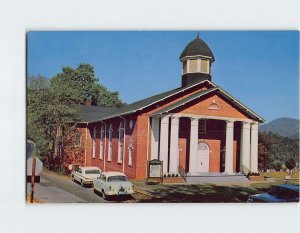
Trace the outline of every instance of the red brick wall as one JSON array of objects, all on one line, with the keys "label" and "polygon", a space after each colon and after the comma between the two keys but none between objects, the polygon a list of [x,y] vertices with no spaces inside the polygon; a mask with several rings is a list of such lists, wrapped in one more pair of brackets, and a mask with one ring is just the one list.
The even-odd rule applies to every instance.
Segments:
[{"label": "red brick wall", "polygon": [[[137,120],[136,116],[130,116],[126,118],[125,133],[125,142],[122,149],[124,160],[124,167],[122,163],[118,163],[118,146],[119,133],[118,129],[121,121],[122,121],[124,125],[124,120],[121,118],[116,118],[109,120],[105,121],[106,124],[106,132],[104,139],[104,149],[103,160],[100,159],[100,130],[102,125],[105,125],[104,123],[99,123],[88,126],[87,137],[87,142],[85,135],[85,129],[83,130],[82,137],[82,141],[86,149],[86,166],[95,166],[99,167],[103,171],[118,171],[123,172],[123,167],[126,175],[130,178],[135,178],[136,176],[137,155],[136,151],[137,145],[136,140],[137,124]],[[112,138],[112,157],[111,161],[108,161],[108,131],[111,123],[113,131]],[[94,159],[92,156],[93,144],[92,142],[93,132],[95,125],[97,130],[96,139],[96,155]],[[128,147],[131,142],[134,149],[133,150],[132,161],[132,165],[128,165],[129,159],[129,152]],[[131,130],[129,127],[129,123],[131,119],[133,122],[133,127]],[[105,169],[104,166],[104,161],[105,163]]]},{"label": "red brick wall", "polygon": [[137,157],[136,164],[136,179],[142,179],[147,177],[147,162],[150,158],[149,144],[150,142],[149,133],[150,123],[148,122],[148,118],[149,117],[144,114],[140,116],[139,115],[137,123],[138,124],[137,133],[137,151],[136,149],[137,154],[136,159]]},{"label": "red brick wall", "polygon": [[[190,114],[200,115],[211,116],[227,117],[240,118],[246,119],[247,117],[246,115],[242,113],[233,106],[226,100],[216,94],[211,94],[202,98],[199,98],[185,105],[178,108],[171,112],[177,113]],[[209,108],[213,101],[215,101],[219,108],[219,110],[213,110],[209,109]]]},{"label": "red brick wall", "polygon": [[[151,140],[149,128],[148,116],[151,112],[155,111],[197,91],[206,89],[211,86],[207,84],[200,84],[198,86],[169,98],[149,107],[138,113],[126,116],[126,128],[125,143],[124,164],[117,164],[118,152],[118,127],[123,118],[116,118],[105,121],[106,125],[105,150],[105,171],[123,171],[123,166],[126,175],[130,178],[142,179],[147,177],[147,159],[150,159],[151,152],[150,150]],[[177,108],[175,112],[190,114],[214,116],[219,116],[239,118],[246,118],[248,117],[236,109],[226,100],[216,94],[212,94],[206,97],[187,104],[183,107]],[[221,170],[220,165],[220,151],[225,143],[224,135],[224,121],[217,121],[220,122],[210,128],[214,130],[219,128],[221,132],[211,132],[198,137],[210,146],[210,172],[217,172]],[[96,124],[89,125],[87,135],[87,143],[85,143],[85,129],[82,130],[82,142],[84,143],[86,151],[86,165],[90,165],[97,166],[104,170],[104,160],[99,160],[100,136],[100,128],[103,123],[100,122]],[[190,128],[190,120],[187,118],[180,118],[179,153],[179,164],[188,170],[188,163]],[[239,160],[239,145],[240,129],[235,129],[234,142],[234,168],[238,168]],[[108,130],[111,123],[113,126],[113,153],[111,162],[107,162],[108,152]],[[95,125],[97,128],[96,151],[96,158],[92,159],[92,132]],[[130,142],[133,146],[133,162],[131,167],[128,164],[129,149],[128,148]],[[218,105],[220,110],[209,110],[208,108],[214,99]],[[133,129],[129,129],[129,123],[132,119],[134,123]]]}]

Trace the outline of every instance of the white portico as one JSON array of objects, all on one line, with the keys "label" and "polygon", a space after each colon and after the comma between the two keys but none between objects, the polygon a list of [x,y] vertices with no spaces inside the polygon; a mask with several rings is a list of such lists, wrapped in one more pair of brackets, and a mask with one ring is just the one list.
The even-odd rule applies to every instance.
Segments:
[{"label": "white portico", "polygon": [[[169,114],[171,115],[155,116],[151,116],[151,159],[158,159],[163,161],[163,170],[164,174],[177,174],[179,166],[179,152],[181,149],[179,145],[179,137],[180,131],[179,122],[182,117],[190,121],[189,136],[189,143],[188,147],[189,154],[186,155],[189,160],[188,170],[185,171],[190,174],[205,173],[209,173],[209,155],[211,150],[206,142],[205,144],[205,135],[199,136],[199,121],[204,120],[208,120],[223,121],[225,128],[224,136],[225,140],[225,168],[223,172],[226,174],[233,174],[237,172],[234,169],[234,128],[235,122],[240,122],[240,138],[239,142],[240,146],[240,155],[239,153],[241,169],[244,167],[254,172],[257,172],[258,156],[257,144],[258,138],[257,122],[253,121],[238,119],[233,119],[208,116],[192,116],[181,114]],[[221,155],[221,151],[219,151],[220,157]]]}]

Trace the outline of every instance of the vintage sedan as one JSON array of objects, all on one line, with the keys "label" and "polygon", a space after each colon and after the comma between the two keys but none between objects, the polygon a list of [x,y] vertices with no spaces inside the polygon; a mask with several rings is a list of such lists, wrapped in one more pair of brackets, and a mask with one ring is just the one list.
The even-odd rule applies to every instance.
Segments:
[{"label": "vintage sedan", "polygon": [[281,185],[273,185],[267,193],[263,193],[252,195],[249,196],[247,202],[253,203],[254,202],[258,203],[261,202],[299,202],[299,185],[283,184]]},{"label": "vintage sedan", "polygon": [[103,172],[100,176],[95,179],[94,180],[94,192],[100,192],[102,195],[103,199],[107,199],[108,196],[119,196],[130,195],[134,193],[133,184],[127,180],[127,179],[126,175],[120,172]]},{"label": "vintage sedan", "polygon": [[71,175],[74,182],[78,182],[82,185],[81,186],[89,185],[93,185],[93,180],[101,175],[101,171],[98,167],[94,167],[88,166],[90,167],[79,167],[78,170],[74,171]]}]

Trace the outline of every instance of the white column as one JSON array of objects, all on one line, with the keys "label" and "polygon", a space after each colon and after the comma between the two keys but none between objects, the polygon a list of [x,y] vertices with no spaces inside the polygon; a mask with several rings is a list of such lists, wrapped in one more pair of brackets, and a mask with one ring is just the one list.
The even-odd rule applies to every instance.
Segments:
[{"label": "white column", "polygon": [[160,160],[164,161],[163,162],[163,172],[165,175],[168,171],[168,140],[169,122],[169,117],[167,116],[165,116],[161,118],[160,131]]},{"label": "white column", "polygon": [[171,117],[171,122],[170,147],[170,163],[169,172],[172,173],[178,173],[179,159],[179,152],[178,147],[179,139],[179,118],[175,116]]},{"label": "white column", "polygon": [[227,121],[226,124],[226,144],[225,161],[225,173],[230,174],[234,173],[233,172],[233,131],[234,133],[233,126],[234,122],[232,121]]},{"label": "white column", "polygon": [[189,172],[197,172],[197,166],[196,162],[198,145],[198,129],[199,119],[195,118],[191,118],[190,135],[190,142],[189,167]]},{"label": "white column", "polygon": [[242,122],[241,132],[240,151],[240,165],[243,166],[244,166],[248,169],[250,169],[250,123],[248,122]]},{"label": "white column", "polygon": [[155,117],[152,117],[151,120],[151,160],[156,159],[158,159],[158,155],[159,135],[159,118]]},{"label": "white column", "polygon": [[258,172],[258,123],[253,123],[251,126],[251,164],[250,162],[251,169],[250,167],[251,172]]}]

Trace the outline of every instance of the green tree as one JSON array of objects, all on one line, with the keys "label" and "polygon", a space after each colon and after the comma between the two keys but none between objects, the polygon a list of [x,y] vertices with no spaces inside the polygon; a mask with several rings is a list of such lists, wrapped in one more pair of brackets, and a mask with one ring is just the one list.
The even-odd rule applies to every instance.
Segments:
[{"label": "green tree", "polygon": [[74,146],[74,140],[79,132],[76,129],[76,125],[79,119],[76,106],[90,101],[93,105],[110,106],[115,106],[119,107],[123,105],[118,92],[111,92],[105,87],[98,83],[95,75],[93,66],[86,64],[79,64],[77,68],[63,67],[62,72],[56,75],[52,78],[48,79],[40,75],[36,76],[29,76],[27,84],[27,138],[32,140],[36,143],[37,153],[47,167],[51,169],[58,169],[62,170],[66,169],[66,164],[74,159],[76,163],[81,164],[82,154],[84,150],[78,145]]},{"label": "green tree", "polygon": [[[50,88],[36,88],[35,81],[36,83],[36,78],[32,78],[29,82],[27,93],[27,128],[28,138],[33,140],[36,144],[37,149],[37,153],[44,163],[47,166],[55,170],[61,163],[63,155],[63,144],[64,136],[68,134],[71,131],[75,129],[76,120],[78,119],[76,110],[73,106],[74,102],[73,102],[61,93],[55,91]],[[40,83],[47,83],[46,78],[43,77],[39,77]]]},{"label": "green tree", "polygon": [[84,104],[89,102],[93,105],[104,106],[122,106],[123,103],[120,99],[118,92],[110,92],[107,88],[100,84],[99,84],[97,79],[95,78],[94,67],[89,64],[79,64],[76,69],[69,67],[63,67],[62,72],[58,74],[51,79],[51,88],[55,91],[59,93],[63,93],[67,98],[73,101],[77,104]]}]

